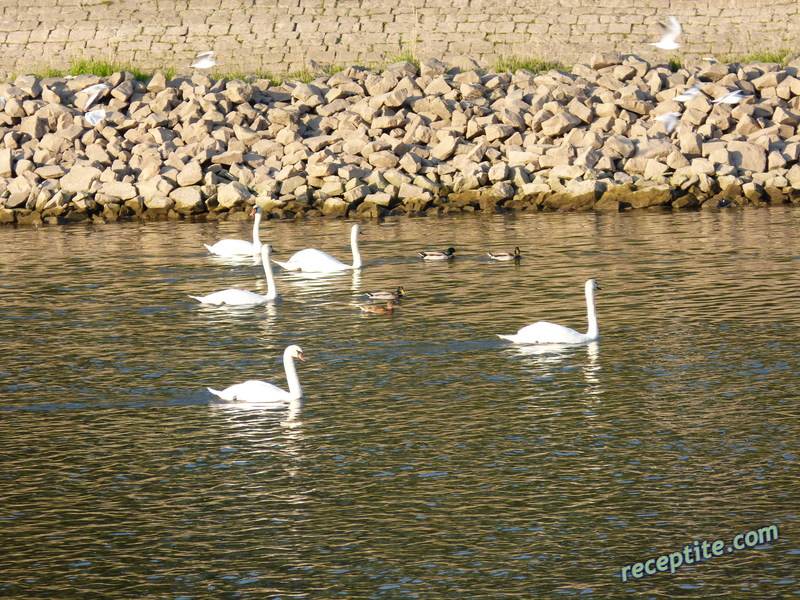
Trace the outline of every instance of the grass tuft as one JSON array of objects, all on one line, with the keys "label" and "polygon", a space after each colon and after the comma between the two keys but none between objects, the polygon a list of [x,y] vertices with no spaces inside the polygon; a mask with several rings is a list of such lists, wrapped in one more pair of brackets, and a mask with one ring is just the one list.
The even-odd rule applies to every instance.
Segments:
[{"label": "grass tuft", "polygon": [[546,72],[552,70],[566,70],[562,64],[545,60],[533,58],[524,58],[516,56],[500,57],[492,66],[493,70],[498,73],[503,72],[513,73],[520,69],[524,69],[536,73]]}]

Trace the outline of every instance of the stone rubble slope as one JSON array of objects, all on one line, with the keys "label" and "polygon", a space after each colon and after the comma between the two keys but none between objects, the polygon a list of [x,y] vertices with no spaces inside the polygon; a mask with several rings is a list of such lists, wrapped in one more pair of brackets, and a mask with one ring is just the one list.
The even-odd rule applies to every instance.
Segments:
[{"label": "stone rubble slope", "polygon": [[[692,62],[675,71],[632,55],[598,54],[568,72],[552,71],[538,75],[522,69],[513,74],[485,72],[467,58],[451,69],[436,59],[397,63],[380,72],[354,66],[306,83],[295,81],[275,86],[268,81],[212,80],[204,75],[168,80],[158,72],[146,84],[123,72],[103,78],[94,75],[41,79],[26,75],[0,86],[0,223],[27,224],[174,218],[245,218],[247,208],[258,202],[269,218],[296,218],[322,215],[376,218],[390,214],[438,214],[457,211],[610,210],[661,207],[672,209],[791,202],[800,200],[800,87],[799,62],[791,64]],[[739,104],[712,103],[713,99],[738,88],[747,94]],[[674,99],[697,82],[702,92],[687,102]],[[673,132],[656,116],[681,113]],[[100,82],[108,83],[93,101],[85,88]],[[106,115],[94,126],[85,113],[101,109]]]}]

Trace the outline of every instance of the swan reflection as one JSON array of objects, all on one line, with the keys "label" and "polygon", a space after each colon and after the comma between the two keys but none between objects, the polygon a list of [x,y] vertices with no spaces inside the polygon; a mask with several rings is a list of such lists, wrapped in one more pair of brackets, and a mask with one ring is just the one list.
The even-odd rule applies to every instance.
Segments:
[{"label": "swan reflection", "polygon": [[[598,396],[602,394],[602,382],[599,375],[601,370],[599,363],[599,342],[595,341],[584,345],[564,344],[540,344],[516,345],[503,349],[520,358],[540,377],[554,378],[564,371],[563,366],[580,366],[587,385],[587,393],[593,396]],[[580,364],[581,354],[586,353],[585,361]],[[573,364],[564,364],[568,361]]]}]

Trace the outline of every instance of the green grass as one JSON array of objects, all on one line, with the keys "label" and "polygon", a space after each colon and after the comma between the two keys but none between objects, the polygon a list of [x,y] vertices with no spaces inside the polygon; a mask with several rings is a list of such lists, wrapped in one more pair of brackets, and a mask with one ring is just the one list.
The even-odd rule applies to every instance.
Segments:
[{"label": "green grass", "polygon": [[567,70],[565,66],[559,63],[535,58],[526,58],[514,56],[508,56],[497,59],[492,66],[493,70],[498,73],[503,72],[513,73],[520,69],[524,69],[536,73],[546,72],[552,70]]},{"label": "green grass", "polygon": [[[125,71],[131,73],[138,81],[149,81],[155,71],[146,71],[133,66],[134,65],[91,59],[72,59],[69,66],[66,70],[62,70],[49,67],[45,68],[41,71],[32,74],[40,79],[51,77],[59,77],[67,75],[75,76],[87,74],[91,74],[103,77],[107,77],[116,72],[120,72]],[[161,69],[167,79],[172,79],[175,73],[174,69],[170,68]]]},{"label": "green grass", "polygon": [[393,55],[387,57],[386,62],[386,66],[400,62],[406,61],[411,63],[415,65],[419,70],[420,62],[418,58],[417,58],[411,50],[405,50]]},{"label": "green grass", "polygon": [[781,49],[783,50],[758,52],[736,61],[744,63],[757,62],[776,63],[784,65],[792,58],[796,55],[796,51],[788,49]]}]

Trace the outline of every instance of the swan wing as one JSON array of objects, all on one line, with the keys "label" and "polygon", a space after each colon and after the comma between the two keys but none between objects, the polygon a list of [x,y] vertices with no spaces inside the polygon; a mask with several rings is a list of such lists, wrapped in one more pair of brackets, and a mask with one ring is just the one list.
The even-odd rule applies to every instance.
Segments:
[{"label": "swan wing", "polygon": [[515,335],[500,335],[499,337],[510,341],[514,343],[545,344],[578,344],[590,341],[586,335],[564,326],[548,322],[538,322],[522,328]]},{"label": "swan wing", "polygon": [[189,296],[203,303],[220,306],[222,305],[239,306],[251,306],[265,303],[269,298],[249,291],[237,289],[227,289],[201,297],[195,296]]},{"label": "swan wing", "polygon": [[282,262],[274,261],[279,265],[288,270],[308,272],[333,272],[352,269],[351,265],[344,264],[327,253],[317,249],[305,249],[296,253],[286,262]]},{"label": "swan wing", "polygon": [[233,385],[221,391],[207,388],[212,393],[224,400],[246,402],[261,403],[265,403],[288,400],[291,399],[289,393],[270,383],[258,380],[251,380]]}]

